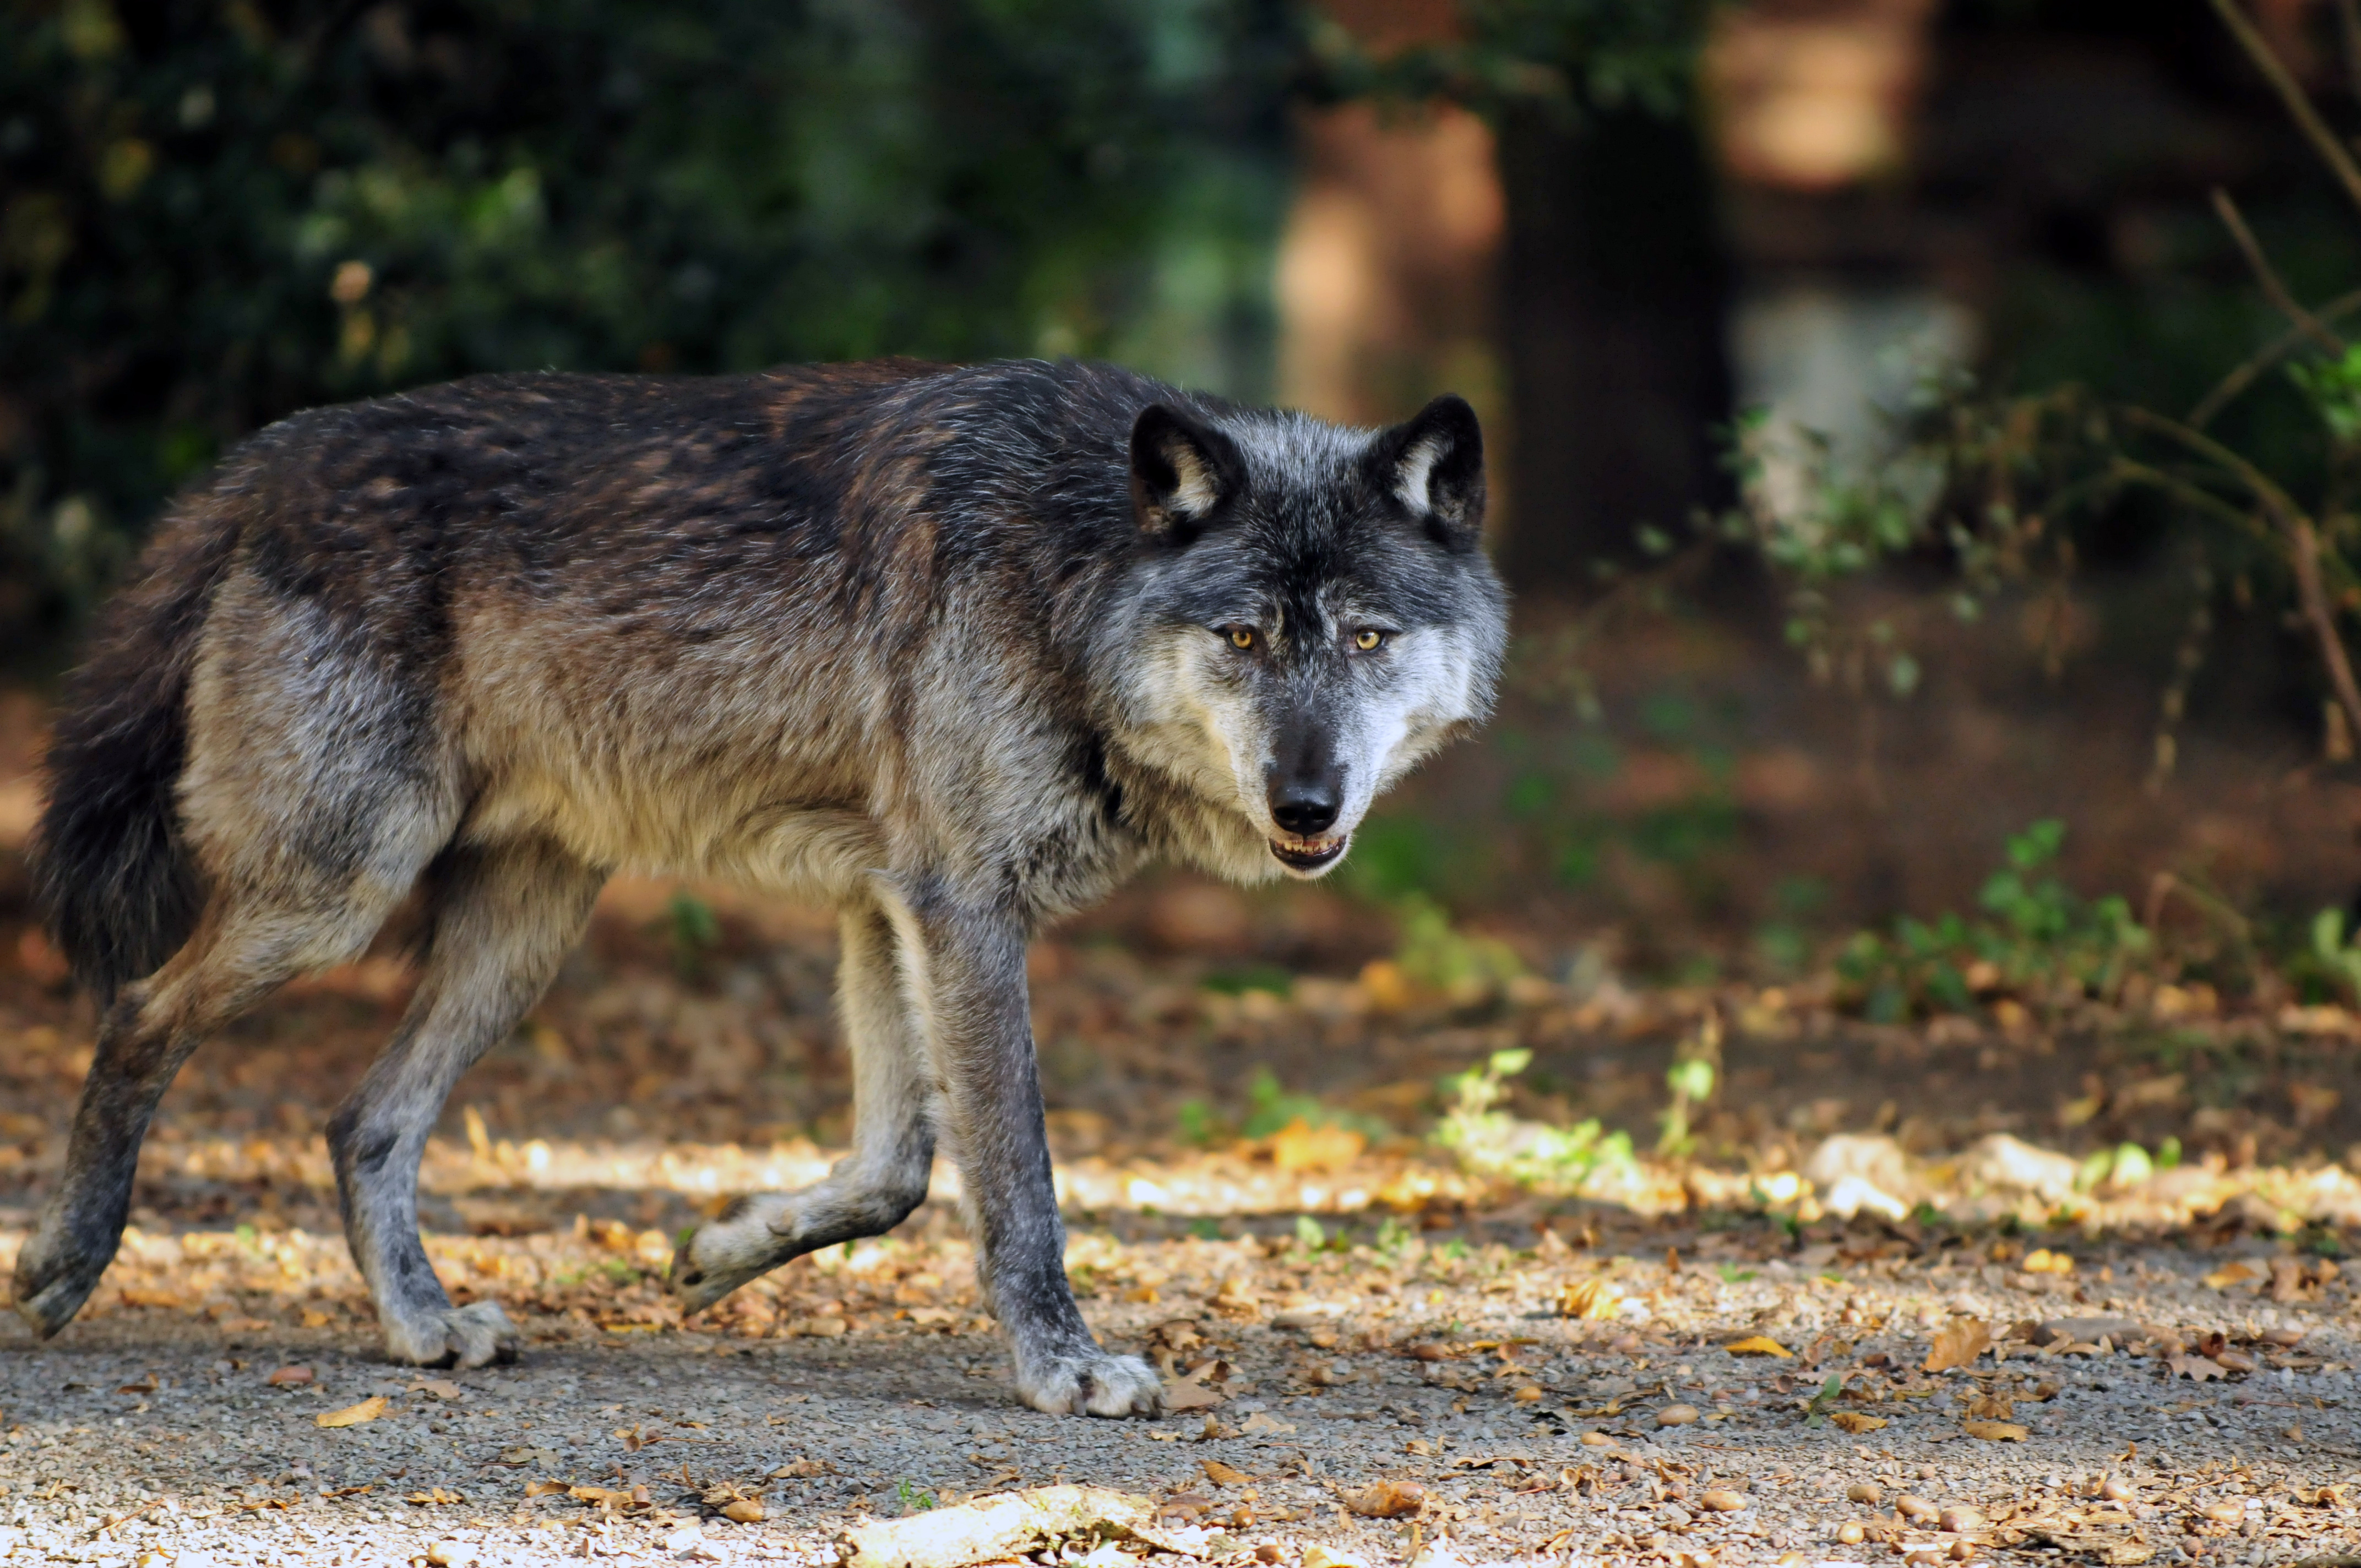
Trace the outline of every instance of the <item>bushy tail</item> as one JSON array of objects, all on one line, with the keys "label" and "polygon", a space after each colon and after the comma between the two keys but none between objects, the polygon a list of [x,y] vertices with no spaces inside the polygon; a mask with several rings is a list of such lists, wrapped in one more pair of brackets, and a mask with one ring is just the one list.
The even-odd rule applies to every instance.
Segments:
[{"label": "bushy tail", "polygon": [[47,804],[28,851],[33,890],[52,938],[82,983],[105,1005],[124,983],[152,972],[187,940],[203,904],[203,880],[185,843],[174,796],[187,748],[186,686],[211,594],[228,561],[236,533],[200,504],[168,519],[126,588],[102,611],[89,660],[69,678],[45,762]]}]

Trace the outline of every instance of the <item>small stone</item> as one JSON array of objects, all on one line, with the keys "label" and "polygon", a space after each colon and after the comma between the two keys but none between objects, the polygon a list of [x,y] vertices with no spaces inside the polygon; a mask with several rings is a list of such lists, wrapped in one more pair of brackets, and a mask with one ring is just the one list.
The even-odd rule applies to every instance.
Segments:
[{"label": "small stone", "polygon": [[1837,1539],[1841,1544],[1857,1545],[1864,1541],[1866,1532],[1862,1525],[1857,1521],[1847,1521],[1839,1525],[1836,1532]]},{"label": "small stone", "polygon": [[727,1503],[720,1510],[722,1516],[738,1524],[761,1522],[766,1515],[763,1507],[759,1500],[752,1498],[739,1498]]},{"label": "small stone", "polygon": [[1707,1510],[1716,1512],[1732,1512],[1745,1509],[1750,1504],[1751,1499],[1741,1493],[1717,1488],[1706,1490],[1699,1498],[1699,1506]]},{"label": "small stone", "polygon": [[1964,1540],[1953,1541],[1949,1550],[1948,1555],[1952,1561],[1963,1563],[1971,1560],[1976,1554],[1975,1544]]},{"label": "small stone", "polygon": [[1856,1482],[1847,1486],[1846,1495],[1849,1501],[1873,1507],[1881,1503],[1883,1499],[1882,1488],[1874,1483],[1865,1482]]},{"label": "small stone", "polygon": [[1953,1505],[1941,1509],[1938,1519],[1938,1528],[1945,1532],[1961,1533],[1982,1530],[1986,1522],[1979,1510],[1964,1505]]},{"label": "small stone", "polygon": [[1897,1497],[1895,1505],[1897,1512],[1906,1519],[1923,1521],[1938,1519],[1939,1511],[1934,1504],[1910,1494],[1904,1494]]},{"label": "small stone", "polygon": [[431,1543],[425,1550],[426,1562],[434,1568],[465,1568],[475,1561],[472,1549],[458,1541],[451,1540],[441,1540]]},{"label": "small stone", "polygon": [[2102,1482],[2099,1496],[2105,1500],[2120,1503],[2131,1502],[2136,1495],[2134,1488],[2120,1478],[2108,1476]]},{"label": "small stone", "polygon": [[1693,1406],[1676,1403],[1663,1408],[1655,1414],[1654,1422],[1660,1428],[1669,1428],[1695,1423],[1700,1419],[1698,1410]]}]

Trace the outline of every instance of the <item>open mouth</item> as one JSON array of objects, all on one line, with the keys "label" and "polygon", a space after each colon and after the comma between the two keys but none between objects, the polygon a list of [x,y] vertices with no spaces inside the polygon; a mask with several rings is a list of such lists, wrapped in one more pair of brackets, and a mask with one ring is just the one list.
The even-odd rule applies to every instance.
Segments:
[{"label": "open mouth", "polygon": [[1274,839],[1270,842],[1271,852],[1285,865],[1299,872],[1318,871],[1333,863],[1343,855],[1349,843],[1349,837],[1340,837],[1327,840],[1282,840]]}]

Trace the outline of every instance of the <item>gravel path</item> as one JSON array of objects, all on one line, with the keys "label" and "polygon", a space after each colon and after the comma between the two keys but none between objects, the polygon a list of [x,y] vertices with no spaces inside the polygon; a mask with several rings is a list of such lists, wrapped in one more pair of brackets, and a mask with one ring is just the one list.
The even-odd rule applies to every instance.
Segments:
[{"label": "gravel path", "polygon": [[[1986,1260],[2006,1242],[1913,1249],[1870,1232],[1799,1255],[1774,1227],[1720,1234],[1630,1229],[1586,1250],[1441,1238],[1314,1252],[1283,1239],[1079,1238],[1102,1338],[1161,1356],[1223,1402],[1147,1423],[1049,1419],[1011,1401],[996,1343],[970,1314],[892,1300],[957,1298],[963,1245],[937,1223],[890,1252],[858,1303],[754,1331],[610,1332],[575,1316],[518,1311],[531,1343],[519,1365],[423,1374],[377,1362],[362,1328],[226,1327],[193,1311],[121,1305],[45,1345],[0,1346],[0,1555],[93,1563],[523,1563],[562,1557],[832,1562],[846,1527],[988,1491],[1070,1481],[1152,1496],[1203,1554],[1400,1562],[1416,1541],[1471,1563],[1520,1558],[1756,1563],[2019,1556],[2106,1562],[2290,1563],[2361,1548],[2361,1353],[2349,1275],[2268,1293],[2272,1243],[2251,1238],[2214,1251],[2076,1241],[2069,1277]],[[2194,1354],[2209,1332],[2246,1343],[2179,1377],[2159,1356],[2004,1342],[2006,1357],[1930,1376],[1918,1371],[1938,1329],[2116,1317],[2177,1333]],[[1424,1497],[1416,1520],[1362,1519],[1345,1506],[1378,1480],[1416,1483]],[[2013,1394],[2021,1442],[1969,1437],[1977,1400]],[[1828,1404],[1863,1430],[1806,1421],[1800,1406],[1835,1373],[1856,1395]],[[1894,1513],[1901,1495],[1982,1515],[1964,1531]],[[315,1419],[380,1396],[382,1415],[338,1429]],[[1722,1346],[1760,1334],[1797,1354],[1738,1357]],[[2251,1280],[2202,1282],[2242,1253]],[[1605,1320],[1560,1316],[1569,1288]],[[1697,1412],[1689,1424],[1657,1423],[1671,1404]]]}]

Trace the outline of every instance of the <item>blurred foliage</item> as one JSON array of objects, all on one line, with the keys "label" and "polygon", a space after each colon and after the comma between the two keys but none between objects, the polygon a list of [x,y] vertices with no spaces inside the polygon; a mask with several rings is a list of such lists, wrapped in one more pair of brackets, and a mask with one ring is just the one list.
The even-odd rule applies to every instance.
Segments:
[{"label": "blurred foliage", "polygon": [[1313,68],[1312,92],[1330,99],[1369,98],[1412,106],[1440,100],[1457,103],[1490,118],[1530,107],[1576,124],[1590,114],[1636,108],[1668,117],[1691,112],[1707,24],[1717,0],[1459,0],[1457,37],[1378,54],[1366,48],[1339,23],[1316,16],[1308,29]]},{"label": "blurred foliage", "polygon": [[1532,1052],[1521,1048],[1493,1052],[1484,1062],[1446,1079],[1442,1085],[1448,1108],[1431,1136],[1469,1170],[1554,1191],[1576,1191],[1597,1181],[1626,1179],[1635,1169],[1629,1135],[1606,1131],[1595,1118],[1565,1128],[1520,1119],[1498,1106],[1509,1092],[1509,1083],[1531,1065]]},{"label": "blurred foliage", "polygon": [[2111,998],[2136,963],[2154,951],[2154,939],[2121,897],[2080,898],[2050,871],[2066,836],[2062,822],[2043,820],[2008,839],[2005,863],[1987,879],[1979,900],[1986,919],[1947,913],[1930,923],[1906,917],[1897,920],[1890,936],[1857,932],[1840,954],[1836,966],[1844,999],[1874,1023],[1897,1023],[1933,1013],[1973,1013],[1980,993],[2056,1010],[2092,996]]},{"label": "blurred foliage", "polygon": [[1292,14],[1275,0],[723,0],[690,7],[631,0],[437,0],[434,3],[236,0],[116,8],[106,0],[11,0],[0,67],[0,633],[23,642],[53,634],[108,581],[165,496],[244,433],[296,408],[491,368],[740,370],[784,361],[876,356],[1105,355],[1246,396],[1265,389],[1270,250],[1284,197],[1284,98],[1301,55]]},{"label": "blurred foliage", "polygon": [[1287,192],[1288,104],[1374,94],[1392,100],[1680,107],[1702,34],[1703,0],[1466,0],[1464,42],[1373,57],[1306,0],[730,0],[685,7],[641,0],[7,0],[0,107],[0,654],[45,650],[112,580],[166,497],[245,433],[298,408],[490,369],[714,370],[895,353],[955,359],[1009,355],[1103,355],[1214,391],[1266,396],[1273,334],[1269,274]]}]

